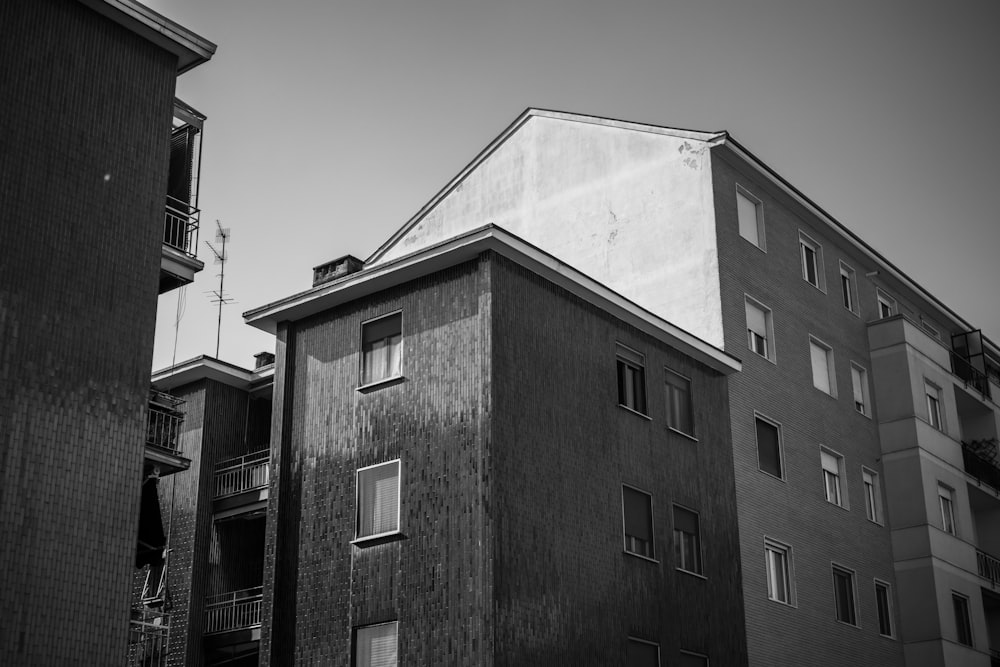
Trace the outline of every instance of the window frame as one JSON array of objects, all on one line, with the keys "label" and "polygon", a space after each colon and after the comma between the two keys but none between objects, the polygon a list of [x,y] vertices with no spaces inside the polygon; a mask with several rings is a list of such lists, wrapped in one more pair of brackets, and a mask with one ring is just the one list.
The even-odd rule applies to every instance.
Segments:
[{"label": "window frame", "polygon": [[[792,546],[764,535],[765,572],[765,582],[768,600],[780,604],[796,608],[795,588],[792,553]],[[776,573],[772,569],[772,562],[771,553],[779,556],[784,564],[783,568],[784,592],[787,599],[781,599],[771,594],[776,590],[772,583],[776,577]]]},{"label": "window frame", "polygon": [[[824,495],[827,502],[843,509],[849,510],[846,480],[846,466],[844,456],[829,447],[820,445],[821,457],[821,466],[823,481]],[[828,475],[834,478],[836,494],[836,499],[831,499],[831,492]],[[836,467],[836,472],[827,469],[827,463],[824,454],[831,459]]]},{"label": "window frame", "polygon": [[[751,352],[776,364],[776,348],[773,321],[773,311],[759,300],[745,293],[745,312],[748,348]],[[765,334],[763,338],[764,351],[763,355],[756,347],[754,335],[761,336],[750,327],[749,308],[754,308],[763,314]]]},{"label": "window frame", "polygon": [[[835,616],[837,621],[851,626],[860,628],[860,622],[859,617],[856,573],[853,569],[847,568],[836,563],[831,563],[831,569],[833,585],[835,608]],[[850,620],[845,620],[840,616],[841,610],[841,606],[840,593],[837,580],[838,574],[845,576],[850,586],[848,593],[850,596]]]},{"label": "window frame", "polygon": [[945,425],[944,416],[942,408],[942,392],[940,387],[925,378],[924,383],[925,403],[927,410],[927,423],[933,428],[944,433],[945,431]]},{"label": "window frame", "polygon": [[[660,645],[658,642],[643,639],[632,635],[627,635],[627,643],[635,643],[649,645],[655,647],[657,656],[657,667],[661,667],[662,663]],[[628,652],[626,648],[626,665],[628,661]]]},{"label": "window frame", "polygon": [[[764,221],[763,206],[762,200],[754,195],[745,187],[737,182],[736,190],[737,226],[739,236],[761,251],[766,253],[766,230]],[[740,196],[744,197],[748,202],[754,206],[755,214],[755,226],[757,237],[757,242],[750,238],[744,235],[742,222],[740,212]]]},{"label": "window frame", "polygon": [[[704,554],[700,526],[700,513],[693,509],[677,503],[673,503],[672,512],[674,547],[675,569],[682,572],[702,578],[706,578],[704,572]],[[678,528],[677,513],[678,509],[694,516],[697,533],[693,535],[696,549],[697,569],[689,569],[683,566],[680,556],[683,551],[680,547],[683,540],[679,540],[679,534],[690,535],[687,531],[683,531]]]},{"label": "window frame", "polygon": [[[855,411],[856,412],[870,419],[872,415],[869,383],[867,369],[854,361],[851,361],[852,389],[852,394]],[[858,383],[861,389],[862,409],[858,410],[858,398],[854,380],[855,373],[858,373]]]},{"label": "window frame", "polygon": [[[896,637],[895,630],[896,626],[893,609],[892,590],[891,586],[888,582],[875,578],[873,584],[875,595],[876,617],[880,636],[892,639]],[[885,617],[881,607],[879,593],[880,588],[885,591]],[[883,619],[889,630],[888,634],[883,632]]]},{"label": "window frame", "polygon": [[352,633],[352,648],[351,663],[352,667],[367,667],[360,662],[360,657],[357,652],[360,646],[360,636],[363,630],[390,625],[394,626],[395,631],[394,635],[395,639],[396,666],[399,662],[399,640],[398,636],[399,632],[399,624],[398,620],[386,621],[358,626],[354,627]]},{"label": "window frame", "polygon": [[[898,314],[898,304],[897,300],[880,287],[876,287],[876,312],[879,317],[875,318],[879,320],[888,318]],[[883,314],[883,305],[889,312],[889,314]]]},{"label": "window frame", "polygon": [[[625,554],[656,563],[660,562],[656,559],[655,535],[655,520],[653,508],[653,497],[651,493],[632,485],[626,483],[622,483],[621,499],[622,503],[622,524],[623,550]],[[645,554],[630,550],[629,545],[629,536],[626,527],[627,523],[626,518],[626,503],[625,501],[626,489],[632,492],[644,495],[648,499],[649,515],[649,533],[650,537],[649,544],[650,555]],[[632,539],[637,540],[634,536]]]},{"label": "window frame", "polygon": [[951,487],[942,483],[939,480],[937,490],[939,513],[942,522],[941,531],[958,537],[957,522],[954,509],[955,503],[955,490]]},{"label": "window frame", "polygon": [[[966,646],[975,648],[975,639],[971,615],[970,600],[969,596],[952,589],[952,609],[955,622],[956,638],[957,643]],[[959,604],[964,611],[962,620],[965,623],[960,623],[959,614]]]},{"label": "window frame", "polygon": [[[804,281],[824,293],[826,292],[825,275],[825,271],[823,259],[823,246],[808,234],[799,229],[799,243],[801,275]],[[809,281],[808,272],[809,257],[807,250],[812,253],[812,267],[816,282]]]},{"label": "window frame", "polygon": [[[785,481],[785,470],[784,452],[782,430],[782,425],[778,422],[754,410],[754,421],[755,443],[757,449],[758,469],[761,472],[781,481]],[[777,433],[778,451],[778,455],[777,459],[779,467],[779,476],[761,467],[760,446],[759,436],[757,426],[758,420],[775,428]]]},{"label": "window frame", "polygon": [[[356,545],[384,539],[401,534],[402,475],[402,468],[401,457],[366,466],[356,468],[355,485],[355,538],[350,542]],[[362,525],[361,515],[362,511],[362,489],[361,480],[362,472],[390,465],[397,465],[396,476],[397,485],[396,496],[396,515],[395,528],[391,530],[362,535],[361,531]]]},{"label": "window frame", "polygon": [[680,649],[679,652],[681,656],[687,656],[703,660],[703,667],[710,667],[710,660],[709,656],[695,651]]},{"label": "window frame", "polygon": [[[359,380],[358,389],[363,390],[400,380],[404,377],[404,353],[405,349],[403,331],[403,309],[396,310],[362,321],[360,325],[360,339]],[[399,360],[397,373],[384,376],[365,381],[366,359],[365,327],[373,326],[380,322],[398,316],[399,320]],[[377,340],[385,340],[390,337],[385,337]]]},{"label": "window frame", "polygon": [[[834,353],[832,347],[813,335],[809,334],[810,356],[810,364],[814,388],[834,398],[838,397]],[[828,391],[817,385],[816,372],[816,365],[813,358],[814,352],[814,348],[820,350],[824,353],[826,370],[827,375],[826,378],[829,389]]]},{"label": "window frame", "polygon": [[[841,299],[844,306],[847,310],[856,316],[860,317],[860,311],[858,299],[857,280],[857,273],[852,267],[842,260],[839,261],[841,284]],[[845,278],[847,282],[845,291]]]},{"label": "window frame", "polygon": [[[648,419],[648,395],[645,370],[645,355],[630,347],[616,341],[616,383],[619,407]],[[628,379],[634,379],[627,373],[630,369],[638,375],[638,386],[632,385],[634,405],[628,405],[628,389],[625,383]]]},{"label": "window frame", "polygon": [[[668,429],[692,439],[696,439],[691,378],[664,366],[665,378],[667,416],[666,420]],[[682,424],[674,425],[673,403],[672,398],[675,391],[682,391],[681,387],[671,382],[671,377],[687,385],[683,389],[686,393],[686,415],[690,431],[685,431]]]},{"label": "window frame", "polygon": [[[862,477],[865,509],[868,520],[878,525],[885,525],[882,518],[883,512],[880,478],[877,472],[865,466],[862,466]],[[871,484],[864,478],[867,476],[871,477]]]}]

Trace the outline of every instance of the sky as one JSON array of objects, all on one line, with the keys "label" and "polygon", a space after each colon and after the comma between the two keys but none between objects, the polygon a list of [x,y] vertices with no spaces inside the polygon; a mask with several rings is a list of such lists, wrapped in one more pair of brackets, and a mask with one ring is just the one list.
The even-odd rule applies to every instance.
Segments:
[{"label": "sky", "polygon": [[1000,115],[1000,40],[995,39],[1000,4],[992,0],[947,2],[714,0],[593,2],[585,0],[145,0],[147,5],[219,46],[214,59],[179,77],[176,95],[205,115],[200,191],[202,271],[191,286],[160,296],[153,370],[203,354],[215,356],[217,311],[209,292],[217,289],[219,268],[204,241],[215,241],[215,220],[231,231],[224,292],[235,301],[223,308],[219,359],[252,368],[254,353],[274,350],[274,338],[242,323],[243,312],[310,288],[313,266],[350,253],[364,260],[528,106],[697,130],[728,130],[734,138],[992,340],[1000,343],[1000,221],[996,201],[1000,180],[1000,139],[992,125]]}]

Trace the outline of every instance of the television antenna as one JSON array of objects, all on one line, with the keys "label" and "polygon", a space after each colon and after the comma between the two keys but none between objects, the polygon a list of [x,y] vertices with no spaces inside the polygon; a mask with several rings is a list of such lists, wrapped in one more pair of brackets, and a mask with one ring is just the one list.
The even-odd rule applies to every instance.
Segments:
[{"label": "television antenna", "polygon": [[220,271],[217,275],[219,279],[219,286],[217,290],[206,292],[214,298],[210,302],[218,304],[217,336],[215,357],[218,358],[220,345],[222,312],[223,306],[235,301],[224,292],[224,269],[228,258],[226,246],[231,237],[231,232],[229,228],[223,228],[219,220],[215,220],[217,228],[215,239],[216,243],[221,244],[219,249],[209,241],[205,241],[215,257],[215,263],[220,265]]}]

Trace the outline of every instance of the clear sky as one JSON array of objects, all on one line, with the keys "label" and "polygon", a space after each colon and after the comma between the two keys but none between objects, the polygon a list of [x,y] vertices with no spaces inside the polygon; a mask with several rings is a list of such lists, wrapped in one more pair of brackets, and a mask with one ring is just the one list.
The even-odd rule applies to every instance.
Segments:
[{"label": "clear sky", "polygon": [[[1000,3],[993,0],[943,2],[696,0],[689,1],[453,0],[145,0],[149,6],[220,46],[214,59],[179,78],[178,96],[207,115],[201,175],[202,241],[213,240],[216,218],[232,232],[225,288],[236,303],[224,307],[220,358],[249,367],[255,352],[273,349],[273,338],[243,324],[242,312],[311,287],[311,267],[349,253],[364,259],[408,219],[526,107],[533,106],[697,130],[724,130],[994,341],[1000,342],[1000,221],[996,202],[1000,181],[1000,138],[997,134]],[[174,354],[178,291],[160,296],[154,369],[201,354],[214,354],[216,311],[206,293],[218,287],[217,269],[204,242],[198,252],[207,267],[186,290]]]}]

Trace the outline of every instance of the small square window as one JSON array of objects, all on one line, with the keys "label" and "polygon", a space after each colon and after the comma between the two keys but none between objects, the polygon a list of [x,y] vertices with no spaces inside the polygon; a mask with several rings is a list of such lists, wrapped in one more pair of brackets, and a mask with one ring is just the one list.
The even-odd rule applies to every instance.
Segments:
[{"label": "small square window", "polygon": [[400,495],[400,459],[389,462],[359,469],[357,473],[357,500],[356,539],[376,537],[399,531]]},{"label": "small square window", "polygon": [[857,291],[857,287],[856,272],[849,266],[841,261],[840,266],[841,291],[842,301],[845,308],[855,314],[858,314]]},{"label": "small square window", "polygon": [[627,646],[626,667],[659,667],[659,645],[656,643],[631,637],[629,637]]},{"label": "small square window", "polygon": [[818,340],[810,336],[810,349],[813,383],[816,388],[836,398],[836,387],[833,352],[831,348]]},{"label": "small square window", "polygon": [[869,520],[875,523],[882,524],[882,517],[881,492],[879,478],[878,474],[873,471],[866,468],[862,468],[866,515]]},{"label": "small square window", "polygon": [[876,288],[877,300],[879,319],[884,319],[892,316],[897,313],[897,303],[895,299],[890,296],[880,288]]},{"label": "small square window", "polygon": [[676,664],[680,667],[708,667],[709,661],[707,656],[689,651],[681,650],[680,655],[680,661]]},{"label": "small square window", "polygon": [[628,486],[622,486],[623,503],[624,547],[626,552],[654,560],[653,528],[651,504],[651,495]]},{"label": "small square window", "polygon": [[956,525],[954,513],[954,491],[950,488],[942,484],[938,484],[938,494],[939,506],[942,523],[942,529],[946,532],[953,535],[957,535]]},{"label": "small square window", "polygon": [[765,250],[765,240],[763,216],[763,206],[761,201],[737,184],[737,202],[739,229],[740,235],[745,239],[762,250]]},{"label": "small square window", "polygon": [[835,596],[836,616],[837,620],[852,625],[857,625],[857,616],[855,599],[854,575],[852,571],[834,565],[832,569]]},{"label": "small square window", "polygon": [[852,362],[851,367],[853,400],[855,410],[863,415],[870,416],[870,402],[867,373],[865,369],[858,365]]},{"label": "small square window", "polygon": [[770,309],[747,296],[745,302],[749,349],[759,355],[774,361],[773,332],[772,314]]},{"label": "small square window", "polygon": [[692,436],[694,432],[693,425],[691,395],[691,380],[665,368],[667,403],[667,426],[673,429]]},{"label": "small square window", "polygon": [[793,589],[792,584],[793,580],[790,571],[790,561],[791,547],[769,539],[765,539],[765,562],[767,578],[768,594],[768,599],[790,605],[793,605]]},{"label": "small square window", "polygon": [[401,376],[402,346],[401,327],[403,314],[398,312],[362,324],[362,386]]},{"label": "small square window", "polygon": [[780,427],[774,423],[757,416],[755,420],[756,435],[759,465],[760,470],[779,478],[783,477],[782,455],[781,448]]},{"label": "small square window", "polygon": [[874,583],[875,588],[876,604],[878,619],[879,631],[880,635],[887,637],[894,637],[893,626],[891,595],[891,590],[888,584],[877,580]]},{"label": "small square window", "polygon": [[968,597],[953,591],[952,595],[953,609],[955,618],[957,641],[962,644],[968,646],[973,646],[973,639]]},{"label": "small square window", "polygon": [[397,644],[398,622],[394,622],[359,627],[355,630],[354,667],[397,667]]},{"label": "small square window", "polygon": [[673,509],[674,517],[674,537],[676,565],[677,569],[697,574],[703,574],[702,565],[699,520],[698,514],[675,504]]},{"label": "small square window", "polygon": [[928,414],[928,423],[937,430],[943,431],[944,427],[941,412],[940,389],[929,382],[925,381],[925,388],[926,402]]},{"label": "small square window", "polygon": [[843,485],[844,473],[844,458],[831,451],[824,448],[821,451],[821,465],[823,477],[824,491],[827,502],[847,508]]},{"label": "small square window", "polygon": [[825,285],[823,279],[822,246],[807,235],[799,231],[800,255],[802,274],[803,279],[814,286],[820,289],[824,289]]},{"label": "small square window", "polygon": [[645,415],[647,414],[644,369],[644,355],[619,344],[616,351],[617,361],[618,400],[620,405]]}]

